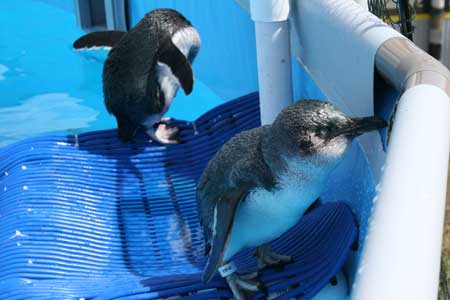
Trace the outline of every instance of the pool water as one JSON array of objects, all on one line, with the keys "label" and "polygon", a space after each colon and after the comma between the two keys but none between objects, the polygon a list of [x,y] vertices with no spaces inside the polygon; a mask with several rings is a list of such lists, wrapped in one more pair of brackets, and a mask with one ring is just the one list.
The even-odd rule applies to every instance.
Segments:
[{"label": "pool water", "polygon": [[[62,5],[60,1],[53,2],[61,4],[56,6],[51,1],[23,0],[1,0],[0,7],[0,147],[28,137],[52,133],[78,133],[87,131],[116,128],[115,118],[107,113],[103,103],[101,75],[104,60],[107,56],[107,51],[73,51],[72,42],[85,33],[77,25],[72,5]],[[179,119],[192,120],[224,101],[197,78],[192,94],[186,97],[181,89],[167,115]]]}]

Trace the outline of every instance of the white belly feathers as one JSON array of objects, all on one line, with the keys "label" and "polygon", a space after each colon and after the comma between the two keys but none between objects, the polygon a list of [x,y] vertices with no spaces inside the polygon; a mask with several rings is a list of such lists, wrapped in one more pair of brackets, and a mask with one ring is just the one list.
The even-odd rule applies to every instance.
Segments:
[{"label": "white belly feathers", "polygon": [[179,80],[177,78],[172,72],[169,66],[163,63],[158,62],[156,66],[156,71],[159,85],[164,94],[165,99],[165,103],[164,108],[161,114],[165,114],[169,108],[172,103],[173,99],[176,95],[177,91],[180,86]]},{"label": "white belly feathers", "polygon": [[284,176],[280,176],[279,184],[272,192],[261,188],[256,189],[249,194],[244,201],[240,203],[235,216],[230,239],[228,246],[225,252],[224,260],[226,261],[242,248],[249,247],[256,247],[269,242],[277,238],[294,226],[299,220],[306,210],[320,195],[324,189],[327,177],[325,173],[329,172],[328,168],[318,168],[301,160],[290,160],[289,167]]},{"label": "white belly feathers", "polygon": [[236,213],[233,225],[231,236],[225,256],[225,261],[241,249],[247,247],[255,247],[273,240],[277,238],[296,224],[309,206],[318,198],[321,188],[317,187],[312,187],[305,190],[300,190],[293,186],[287,186],[273,192],[262,189],[258,189],[249,194],[245,200],[240,205]]}]

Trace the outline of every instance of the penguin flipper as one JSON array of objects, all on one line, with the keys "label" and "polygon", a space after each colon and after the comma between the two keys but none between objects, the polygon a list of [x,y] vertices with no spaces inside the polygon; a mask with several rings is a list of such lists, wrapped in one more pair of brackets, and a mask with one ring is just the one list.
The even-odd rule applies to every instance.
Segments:
[{"label": "penguin flipper", "polygon": [[121,31],[99,31],[97,32],[93,32],[85,35],[76,40],[73,44],[73,49],[87,49],[97,47],[114,47],[119,41],[127,32]]},{"label": "penguin flipper", "polygon": [[213,231],[212,236],[211,247],[206,265],[202,277],[203,282],[209,282],[213,277],[217,270],[223,263],[223,258],[228,245],[235,214],[237,208],[241,200],[244,199],[249,190],[249,186],[243,186],[232,190],[227,193],[217,202],[214,211],[214,222],[212,230]]},{"label": "penguin flipper", "polygon": [[172,41],[170,38],[165,38],[161,43],[158,52],[158,61],[162,62],[169,66],[172,72],[178,79],[186,95],[188,95],[192,92],[194,79],[191,65],[184,55]]}]

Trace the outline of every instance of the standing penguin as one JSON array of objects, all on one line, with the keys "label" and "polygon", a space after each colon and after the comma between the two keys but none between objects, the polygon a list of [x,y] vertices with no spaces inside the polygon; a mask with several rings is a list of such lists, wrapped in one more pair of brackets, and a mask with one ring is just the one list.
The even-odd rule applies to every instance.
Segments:
[{"label": "standing penguin", "polygon": [[107,110],[116,117],[119,135],[122,141],[127,142],[134,137],[138,128],[142,126],[153,140],[166,144],[174,144],[179,142],[178,135],[178,128],[168,125],[169,118],[162,118],[169,108],[175,96],[180,85],[188,96],[192,92],[194,79],[191,65],[200,49],[200,38],[198,33],[188,20],[177,11],[170,9],[156,9],[145,15],[143,19],[132,29],[128,32],[112,31],[96,32],[85,35],[74,42],[74,48],[78,49],[98,47],[112,47],[103,69],[103,87],[104,99]]},{"label": "standing penguin", "polygon": [[255,280],[236,275],[227,263],[240,250],[247,247],[257,247],[256,254],[259,268],[278,266],[291,262],[291,257],[273,253],[269,243],[293,227],[311,204],[317,199],[324,190],[329,174],[341,160],[355,138],[363,133],[382,128],[387,125],[385,121],[376,117],[352,118],[339,111],[331,103],[315,100],[303,100],[293,104],[280,113],[272,125],[267,125],[238,134],[223,146],[209,162],[197,186],[197,208],[204,229],[208,259],[203,275],[203,281],[209,282],[218,269],[226,279],[237,300],[245,300],[245,293],[261,290],[262,286]]}]

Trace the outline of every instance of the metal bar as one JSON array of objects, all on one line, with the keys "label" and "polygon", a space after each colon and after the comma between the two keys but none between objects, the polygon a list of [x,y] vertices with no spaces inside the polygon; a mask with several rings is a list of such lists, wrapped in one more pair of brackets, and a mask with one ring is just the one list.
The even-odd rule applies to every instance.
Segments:
[{"label": "metal bar", "polygon": [[400,20],[401,30],[402,34],[412,41],[413,39],[413,28],[411,20],[412,14],[411,16],[411,12],[409,8],[409,0],[398,0],[398,5]]},{"label": "metal bar", "polygon": [[431,21],[429,33],[429,53],[435,58],[439,60],[441,58],[442,40],[443,35],[442,34],[445,9],[445,0],[433,0],[431,3]]}]

